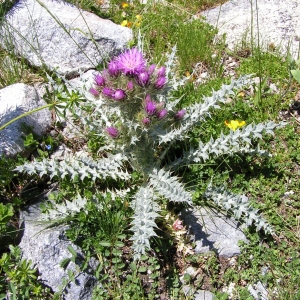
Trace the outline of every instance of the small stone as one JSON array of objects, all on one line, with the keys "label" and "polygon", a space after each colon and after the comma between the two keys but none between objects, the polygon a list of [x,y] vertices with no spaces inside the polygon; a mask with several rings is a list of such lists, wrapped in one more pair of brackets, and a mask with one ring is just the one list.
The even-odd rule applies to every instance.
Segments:
[{"label": "small stone", "polygon": [[232,62],[228,64],[228,67],[234,67],[238,64],[236,62]]},{"label": "small stone", "polygon": [[202,290],[198,290],[194,295],[194,300],[213,300],[215,299],[215,295],[209,291]]},{"label": "small stone", "polygon": [[262,283],[260,281],[253,285],[250,284],[248,287],[248,290],[254,298],[256,300],[269,300],[268,293],[268,292]]},{"label": "small stone", "polygon": [[205,253],[214,250],[218,252],[218,254],[227,257],[232,257],[240,254],[240,249],[238,245],[240,240],[247,242],[247,240],[240,226],[236,220],[229,218],[218,212],[201,207],[193,209],[185,209],[181,212],[181,216],[191,235],[191,239],[195,241],[196,246],[195,251],[197,253]]}]

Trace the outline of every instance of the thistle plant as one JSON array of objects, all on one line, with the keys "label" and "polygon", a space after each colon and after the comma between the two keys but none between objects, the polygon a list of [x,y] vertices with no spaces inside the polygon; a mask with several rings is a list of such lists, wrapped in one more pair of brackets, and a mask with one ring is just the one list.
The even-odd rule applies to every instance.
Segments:
[{"label": "thistle plant", "polygon": [[[87,83],[81,91],[87,100],[72,110],[72,117],[80,123],[84,134],[92,132],[106,140],[105,146],[99,148],[99,153],[106,153],[105,157],[96,159],[87,154],[67,156],[62,162],[54,158],[33,162],[19,166],[16,170],[42,175],[49,174],[51,178],[61,178],[68,177],[81,180],[88,178],[94,181],[109,177],[125,181],[131,179],[130,172],[135,171],[141,175],[141,179],[130,204],[134,212],[131,224],[134,258],[138,259],[150,246],[150,238],[156,235],[155,231],[156,225],[155,220],[160,214],[159,198],[163,197],[169,201],[193,205],[192,192],[187,190],[175,174],[178,167],[226,154],[245,153],[264,155],[267,153],[258,147],[254,148],[251,143],[253,139],[262,139],[263,132],[273,135],[273,130],[284,125],[270,122],[245,126],[237,126],[227,135],[222,134],[218,139],[212,139],[206,143],[200,142],[197,148],[190,148],[180,156],[167,164],[165,158],[174,143],[188,138],[188,133],[197,125],[208,117],[212,117],[211,110],[220,108],[220,104],[225,103],[227,97],[251,83],[251,76],[244,76],[232,80],[230,84],[222,86],[219,91],[214,91],[210,97],[205,97],[197,103],[185,108],[177,108],[180,100],[172,97],[172,92],[185,82],[177,80],[173,68],[176,48],[168,57],[166,66],[149,65],[140,48],[136,47],[125,51],[110,61],[102,72],[95,72],[92,83]],[[245,202],[245,198],[235,197],[222,190],[209,188],[203,197],[210,197],[220,208],[233,209],[237,217],[246,216],[248,226],[253,221],[266,231],[270,231],[263,218]],[[73,209],[68,201],[64,210],[61,203],[58,209],[64,213]]]}]

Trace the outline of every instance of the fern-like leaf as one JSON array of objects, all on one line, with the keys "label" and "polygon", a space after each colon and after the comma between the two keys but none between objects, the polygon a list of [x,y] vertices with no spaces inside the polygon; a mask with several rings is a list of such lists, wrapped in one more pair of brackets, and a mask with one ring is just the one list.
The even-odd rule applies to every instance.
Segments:
[{"label": "fern-like leaf", "polygon": [[223,188],[209,186],[203,195],[205,198],[213,200],[219,207],[227,211],[231,211],[237,219],[245,222],[249,226],[254,224],[257,230],[263,229],[267,233],[273,234],[273,229],[259,213],[257,209],[251,208],[249,200],[245,195],[237,195],[227,191]]},{"label": "fern-like leaf", "polygon": [[101,159],[96,161],[89,157],[84,155],[78,156],[70,156],[61,161],[54,158],[50,159],[44,159],[41,161],[36,161],[19,166],[15,170],[19,172],[26,172],[29,174],[37,174],[40,176],[47,174],[52,178],[56,176],[63,178],[68,175],[74,180],[78,176],[82,181],[86,178],[91,178],[94,182],[97,178],[104,179],[108,177],[115,179],[119,178],[125,180],[131,179],[128,172],[123,170],[122,164],[126,159],[123,155],[119,154],[116,155],[111,155],[106,158]]},{"label": "fern-like leaf", "polygon": [[162,169],[158,171],[155,168],[149,176],[150,180],[150,185],[161,195],[171,201],[176,202],[182,202],[186,203],[190,205],[192,204],[192,198],[190,193],[186,191],[183,185],[179,181],[178,177],[174,176],[171,176],[169,171],[164,171],[166,170]]},{"label": "fern-like leaf", "polygon": [[150,249],[150,243],[149,239],[153,236],[157,236],[153,228],[157,227],[155,220],[159,215],[158,213],[160,209],[157,203],[155,202],[156,198],[154,191],[150,186],[145,187],[141,187],[135,196],[131,204],[134,211],[134,215],[131,224],[132,225],[131,230],[133,233],[132,239],[133,243],[132,247],[134,251],[134,259],[139,259],[142,254],[145,254],[145,250]]}]

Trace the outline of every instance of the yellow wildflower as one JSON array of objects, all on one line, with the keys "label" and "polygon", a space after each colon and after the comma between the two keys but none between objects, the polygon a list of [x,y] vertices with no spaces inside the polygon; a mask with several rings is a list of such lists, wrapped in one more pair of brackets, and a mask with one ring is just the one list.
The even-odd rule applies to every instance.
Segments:
[{"label": "yellow wildflower", "polygon": [[123,20],[120,25],[126,27],[131,28],[132,24],[133,23],[126,20]]},{"label": "yellow wildflower", "polygon": [[128,22],[127,20],[123,20],[120,25],[126,27],[127,26]]},{"label": "yellow wildflower", "polygon": [[232,130],[235,131],[237,128],[242,127],[246,125],[246,122],[245,121],[241,121],[241,122],[237,120],[234,120],[228,121],[227,120],[223,123]]},{"label": "yellow wildflower", "polygon": [[139,21],[143,20],[142,19],[142,16],[140,15],[136,15],[136,19]]},{"label": "yellow wildflower", "polygon": [[128,7],[130,5],[128,3],[124,2],[122,2],[121,5],[123,9]]}]

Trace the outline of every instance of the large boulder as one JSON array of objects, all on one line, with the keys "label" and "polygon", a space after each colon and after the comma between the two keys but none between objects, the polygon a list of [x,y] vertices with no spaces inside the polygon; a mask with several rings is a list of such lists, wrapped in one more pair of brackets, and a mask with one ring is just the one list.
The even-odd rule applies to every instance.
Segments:
[{"label": "large boulder", "polygon": [[115,24],[109,20],[102,19],[94,14],[81,10],[66,2],[60,1],[44,0],[40,1],[32,0],[20,0],[7,15],[4,23],[0,31],[0,44],[6,49],[24,57],[33,65],[37,67],[45,66],[51,70],[56,69],[59,73],[72,77],[78,74],[79,71],[85,71],[94,67],[98,64],[103,62],[105,58],[118,54],[132,38],[132,31],[128,28],[123,27]]},{"label": "large boulder", "polygon": [[[47,109],[42,109],[18,120],[7,126],[7,127],[0,131],[0,155],[13,156],[24,151],[24,141],[22,137],[24,134],[24,128],[23,123],[32,128],[33,131],[36,135],[41,136],[46,133],[47,129],[50,127],[52,120],[51,110]],[[34,87],[21,83],[17,83],[0,90],[0,127],[17,117],[40,107],[46,104]]]},{"label": "large boulder", "polygon": [[[243,39],[249,41],[252,39],[257,46],[257,38],[260,37],[260,46],[266,49],[275,47],[286,54],[288,49],[296,60],[299,50],[300,28],[300,2],[297,0],[243,0],[231,0],[222,5],[205,11],[201,13],[209,23],[218,28],[220,35],[226,34],[226,38],[229,48],[234,49],[235,46],[241,46]],[[257,2],[258,9],[255,7]],[[257,20],[259,25],[257,27]]]}]

